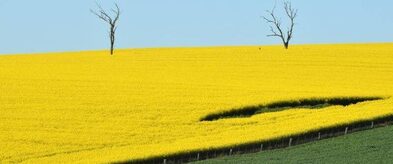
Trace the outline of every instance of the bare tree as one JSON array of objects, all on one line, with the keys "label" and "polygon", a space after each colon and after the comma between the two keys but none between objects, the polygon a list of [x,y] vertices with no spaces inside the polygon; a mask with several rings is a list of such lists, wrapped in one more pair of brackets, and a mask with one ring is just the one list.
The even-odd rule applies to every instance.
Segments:
[{"label": "bare tree", "polygon": [[284,6],[285,12],[288,17],[290,21],[290,24],[285,34],[281,26],[281,22],[280,18],[277,18],[274,13],[276,6],[274,6],[274,7],[271,11],[267,10],[268,13],[271,18],[263,17],[267,22],[267,23],[271,24],[270,27],[270,31],[273,33],[266,36],[271,37],[277,37],[281,38],[285,48],[288,49],[290,40],[292,39],[293,35],[293,31],[295,23],[295,19],[297,15],[297,9],[292,8],[292,6],[290,2],[284,2]]},{"label": "bare tree", "polygon": [[97,11],[91,10],[90,11],[99,18],[109,24],[110,28],[109,32],[110,42],[110,54],[113,55],[114,51],[115,40],[115,36],[117,28],[117,23],[119,19],[120,15],[120,11],[119,7],[116,2],[115,5],[115,9],[114,9],[109,10],[111,11],[113,15],[109,14],[101,7],[101,5],[97,3],[98,10]]}]

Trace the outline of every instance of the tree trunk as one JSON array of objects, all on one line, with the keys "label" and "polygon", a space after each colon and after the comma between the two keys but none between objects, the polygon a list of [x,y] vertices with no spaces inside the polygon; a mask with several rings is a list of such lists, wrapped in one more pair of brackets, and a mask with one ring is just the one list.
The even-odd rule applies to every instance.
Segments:
[{"label": "tree trunk", "polygon": [[110,37],[110,45],[111,43],[110,48],[110,54],[113,55],[114,51],[115,37],[115,33],[113,25],[111,28]]},{"label": "tree trunk", "polygon": [[112,42],[110,50],[110,54],[113,55],[114,50],[114,46]]},{"label": "tree trunk", "polygon": [[110,50],[110,54],[113,55],[114,51],[114,41],[113,37],[115,36],[111,36],[111,41]]}]

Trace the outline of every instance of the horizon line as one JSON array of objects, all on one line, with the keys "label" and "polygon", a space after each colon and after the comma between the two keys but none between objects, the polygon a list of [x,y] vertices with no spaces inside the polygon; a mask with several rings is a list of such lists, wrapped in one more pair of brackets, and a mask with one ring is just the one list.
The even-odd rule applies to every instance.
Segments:
[{"label": "horizon line", "polygon": [[[220,48],[241,47],[274,47],[278,46],[276,47],[284,46],[281,44],[276,43],[278,44],[250,44],[218,45],[210,45],[202,46],[204,45],[198,46],[200,45],[192,46],[173,46],[141,47],[135,47],[125,48],[121,47],[119,48],[115,48],[115,53],[116,51],[135,50],[143,50],[150,49],[148,50],[161,49],[184,49],[197,48],[195,49],[202,48]],[[23,55],[37,55],[50,54],[57,53],[55,54],[67,53],[71,53],[92,52],[96,52],[109,51],[109,48],[105,49],[105,48],[101,49],[92,49],[76,50],[72,50],[66,51],[68,50],[50,51],[36,52],[14,53],[6,53],[4,54],[0,53],[0,56]],[[292,46],[303,46],[308,45],[312,46],[321,45],[356,45],[377,44],[393,44],[393,41],[390,41],[386,42],[382,41],[380,42],[334,42],[328,43],[330,42],[324,43],[296,43],[290,44],[290,48]]]}]

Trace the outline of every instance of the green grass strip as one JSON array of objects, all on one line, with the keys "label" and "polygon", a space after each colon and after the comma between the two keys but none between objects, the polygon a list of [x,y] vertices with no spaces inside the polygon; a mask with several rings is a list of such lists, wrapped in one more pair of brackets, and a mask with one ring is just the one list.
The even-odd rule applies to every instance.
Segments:
[{"label": "green grass strip", "polygon": [[372,130],[368,130],[354,133],[342,136],[323,140],[295,146],[283,149],[277,149],[270,151],[266,151],[257,153],[240,155],[229,156],[221,158],[211,159],[198,162],[195,164],[199,164],[234,163],[278,163],[325,163],[329,164],[334,163],[391,163],[393,160],[393,126],[386,127],[378,128]]}]

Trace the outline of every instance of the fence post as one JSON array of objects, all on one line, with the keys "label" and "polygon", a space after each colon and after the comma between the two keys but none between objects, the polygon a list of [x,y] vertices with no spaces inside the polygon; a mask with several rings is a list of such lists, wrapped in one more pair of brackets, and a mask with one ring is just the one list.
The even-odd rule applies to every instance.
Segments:
[{"label": "fence post", "polygon": [[201,154],[197,153],[197,161],[199,161],[200,157],[200,155]]},{"label": "fence post", "polygon": [[166,164],[167,160],[165,158],[163,161],[163,164]]},{"label": "fence post", "polygon": [[260,151],[263,151],[263,144],[261,144],[260,149]]},{"label": "fence post", "polygon": [[375,127],[374,126],[374,121],[372,121],[371,124],[371,128]]},{"label": "fence post", "polygon": [[318,132],[318,140],[322,139],[321,138],[321,132]]},{"label": "fence post", "polygon": [[289,145],[289,148],[292,144],[292,140],[294,139],[290,138],[289,141],[288,147]]},{"label": "fence post", "polygon": [[232,155],[232,149],[231,147],[229,154],[230,155]]},{"label": "fence post", "polygon": [[348,132],[348,127],[346,127],[345,130],[345,136]]}]

